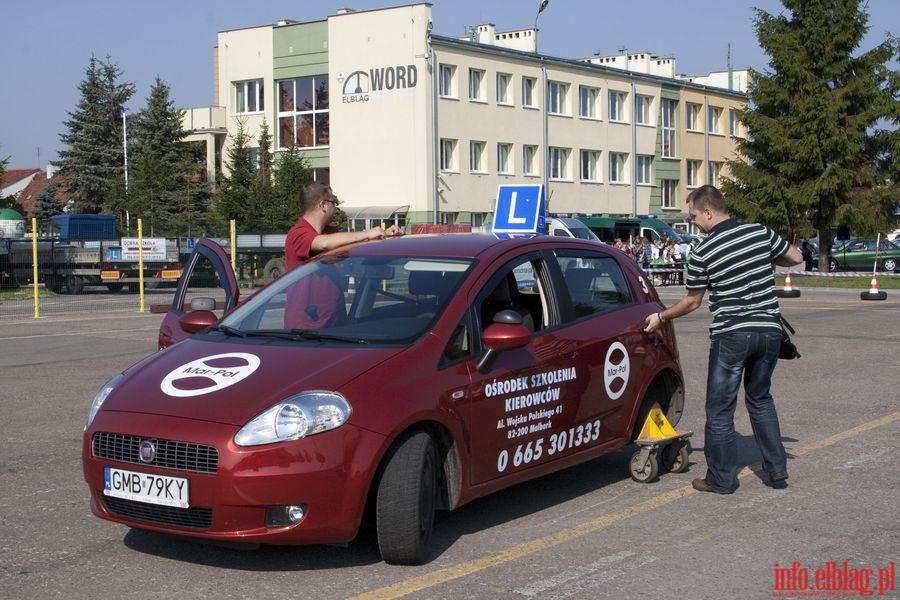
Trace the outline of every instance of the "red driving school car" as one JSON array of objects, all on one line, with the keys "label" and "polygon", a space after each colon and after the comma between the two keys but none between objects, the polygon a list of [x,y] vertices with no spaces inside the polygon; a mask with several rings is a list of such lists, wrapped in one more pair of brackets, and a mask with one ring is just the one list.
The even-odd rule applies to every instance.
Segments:
[{"label": "red driving school car", "polygon": [[671,324],[652,334],[643,333],[644,318],[661,309],[657,293],[633,259],[598,242],[549,236],[503,239],[490,235],[408,236],[358,244],[324,254],[283,275],[239,304],[235,277],[221,248],[204,239],[189,261],[160,332],[161,346],[183,339],[107,381],[93,401],[83,438],[83,467],[95,515],[130,527],[215,540],[279,544],[340,543],[355,538],[365,513],[374,519],[380,553],[387,563],[415,564],[428,560],[435,510],[453,508],[498,490],[630,445],[654,402],[677,424],[683,407],[683,378]]}]

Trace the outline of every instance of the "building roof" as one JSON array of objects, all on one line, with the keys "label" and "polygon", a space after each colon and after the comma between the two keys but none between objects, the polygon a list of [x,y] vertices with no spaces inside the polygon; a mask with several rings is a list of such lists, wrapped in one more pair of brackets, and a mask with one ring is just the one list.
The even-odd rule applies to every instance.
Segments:
[{"label": "building roof", "polygon": [[3,173],[2,179],[0,179],[0,196],[12,195],[13,191],[7,192],[7,188],[11,188],[27,185],[26,179],[33,177],[35,174],[43,172],[39,169],[35,168],[20,168],[16,169],[6,169]]},{"label": "building roof", "polygon": [[[13,196],[21,207],[25,218],[32,218],[37,207],[37,199],[40,194],[50,183],[46,172],[39,169],[11,169],[5,171],[2,180],[2,191],[0,197]],[[71,196],[63,184],[66,178],[65,176],[54,175],[53,180],[58,186],[55,196],[63,207]]]}]

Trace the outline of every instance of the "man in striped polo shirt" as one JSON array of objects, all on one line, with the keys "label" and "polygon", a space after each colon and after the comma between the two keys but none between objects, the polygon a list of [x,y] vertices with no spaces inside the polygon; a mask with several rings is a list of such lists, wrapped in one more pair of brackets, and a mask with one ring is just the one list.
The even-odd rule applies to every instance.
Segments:
[{"label": "man in striped polo shirt", "polygon": [[773,398],[770,392],[771,379],[778,357],[781,335],[778,303],[774,292],[773,265],[792,266],[803,262],[802,254],[772,230],[760,224],[744,224],[730,218],[722,193],[713,186],[705,185],[688,194],[687,203],[692,222],[708,236],[690,253],[685,284],[687,295],[673,306],[648,317],[644,331],[653,332],[664,322],[692,312],[701,306],[705,292],[710,291],[709,305],[713,315],[706,396],[706,419],[704,449],[708,469],[705,478],[694,479],[692,485],[696,490],[729,495],[738,488],[737,436],[734,428],[734,416],[739,388],[743,378],[746,404],[755,437],[769,481],[776,486],[784,486],[787,478],[786,456]]}]

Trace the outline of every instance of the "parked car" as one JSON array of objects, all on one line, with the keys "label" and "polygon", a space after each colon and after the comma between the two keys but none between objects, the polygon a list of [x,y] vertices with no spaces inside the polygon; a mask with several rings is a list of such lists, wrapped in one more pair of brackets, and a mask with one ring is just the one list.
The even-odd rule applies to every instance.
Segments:
[{"label": "parked car", "polygon": [[547,219],[548,233],[552,235],[571,237],[600,242],[599,238],[583,223],[577,219],[565,217],[555,217]]},{"label": "parked car", "polygon": [[840,246],[836,246],[832,248],[829,266],[831,272],[841,270],[864,271],[876,269],[876,247],[877,249],[877,269],[889,272],[896,272],[900,259],[900,247],[885,239],[881,239],[880,246],[876,240],[868,240],[852,239]]},{"label": "parked car", "polygon": [[[95,516],[136,528],[213,540],[280,544],[338,543],[353,540],[370,505],[382,557],[390,563],[420,563],[427,559],[436,509],[453,509],[476,498],[630,445],[654,404],[676,425],[683,409],[683,379],[672,325],[650,335],[642,330],[646,317],[662,308],[657,293],[638,266],[623,253],[598,243],[553,235],[502,240],[490,235],[412,236],[354,245],[329,252],[283,275],[220,318],[211,310],[236,304],[235,281],[222,248],[202,239],[194,252],[213,262],[226,300],[214,300],[207,289],[190,289],[192,260],[181,280],[161,337],[175,343],[106,382],[92,403],[83,438],[83,469]],[[687,466],[686,448],[681,447],[666,467]]]}]

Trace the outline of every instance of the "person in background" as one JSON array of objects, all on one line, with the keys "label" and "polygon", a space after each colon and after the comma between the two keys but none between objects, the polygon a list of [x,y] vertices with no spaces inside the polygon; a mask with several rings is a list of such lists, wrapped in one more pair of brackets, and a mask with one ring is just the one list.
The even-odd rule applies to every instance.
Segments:
[{"label": "person in background", "polygon": [[730,218],[723,195],[715,186],[705,185],[688,194],[687,204],[692,221],[708,237],[692,251],[687,267],[686,296],[673,306],[651,315],[645,320],[645,332],[652,333],[667,321],[690,313],[701,306],[706,290],[710,290],[709,306],[713,316],[706,394],[706,417],[704,451],[707,463],[707,476],[693,480],[692,485],[697,491],[730,494],[738,488],[738,456],[734,417],[739,389],[743,381],[746,404],[756,442],[762,457],[762,466],[772,486],[784,486],[788,477],[785,451],[774,401],[770,391],[772,374],[777,363],[781,338],[780,312],[774,289],[772,264],[792,267],[803,261],[801,253],[768,227],[758,224],[744,224]]},{"label": "person in background", "polygon": [[640,238],[639,261],[643,269],[649,269],[654,256],[654,246],[646,236]]}]

